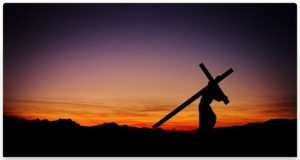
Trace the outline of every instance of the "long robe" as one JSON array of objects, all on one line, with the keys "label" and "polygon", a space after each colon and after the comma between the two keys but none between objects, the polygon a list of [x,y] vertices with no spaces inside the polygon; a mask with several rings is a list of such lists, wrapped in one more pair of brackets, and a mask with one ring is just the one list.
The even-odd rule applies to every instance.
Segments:
[{"label": "long robe", "polygon": [[206,130],[213,129],[216,123],[216,116],[211,107],[210,104],[212,101],[211,99],[206,97],[202,97],[201,101],[199,105],[199,126],[200,124],[199,129],[202,130]]}]

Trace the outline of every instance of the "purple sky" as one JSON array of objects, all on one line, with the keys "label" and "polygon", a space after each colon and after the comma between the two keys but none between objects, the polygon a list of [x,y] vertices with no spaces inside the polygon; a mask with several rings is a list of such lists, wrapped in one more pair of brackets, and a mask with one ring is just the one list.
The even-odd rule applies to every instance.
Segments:
[{"label": "purple sky", "polygon": [[[106,103],[113,103],[115,99],[122,98],[131,102],[140,99],[150,99],[158,103],[156,99],[184,100],[208,83],[198,64],[203,62],[215,77],[231,67],[236,72],[221,83],[222,87],[231,100],[233,104],[240,105],[255,102],[262,104],[276,100],[296,104],[296,4],[290,4],[80,4],[76,5],[66,4],[4,4],[4,99],[43,99],[60,100],[101,102],[106,98],[114,99]],[[296,106],[292,105],[291,112],[295,113]]]}]

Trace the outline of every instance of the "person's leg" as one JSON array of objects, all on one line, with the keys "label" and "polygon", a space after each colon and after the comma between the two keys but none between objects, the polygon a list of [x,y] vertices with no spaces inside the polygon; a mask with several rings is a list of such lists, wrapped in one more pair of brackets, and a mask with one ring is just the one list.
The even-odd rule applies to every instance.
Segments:
[{"label": "person's leg", "polygon": [[206,109],[210,106],[208,104],[204,103],[200,103],[199,108],[199,130],[205,130],[207,129],[209,124],[208,125],[209,121],[209,113],[207,112],[208,110]]},{"label": "person's leg", "polygon": [[211,115],[210,120],[210,129],[213,129],[216,123],[216,116],[213,111],[212,111],[210,115]]},{"label": "person's leg", "polygon": [[200,103],[199,108],[199,130],[206,130],[213,129],[216,123],[216,116],[212,109],[210,105],[204,103]]}]

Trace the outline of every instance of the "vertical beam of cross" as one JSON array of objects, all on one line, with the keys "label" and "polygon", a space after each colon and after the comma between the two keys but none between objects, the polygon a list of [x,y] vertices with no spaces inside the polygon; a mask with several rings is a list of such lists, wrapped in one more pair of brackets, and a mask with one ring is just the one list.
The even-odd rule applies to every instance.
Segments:
[{"label": "vertical beam of cross", "polygon": [[[202,70],[206,76],[209,80],[210,82],[214,83],[215,80],[211,75],[203,63],[202,63],[199,65]],[[229,102],[228,97],[225,96],[222,101],[223,101],[226,106]],[[217,86],[219,91],[221,95],[225,95],[221,88],[218,86]],[[216,80],[218,78],[217,76]]]},{"label": "vertical beam of cross", "polygon": [[202,70],[206,76],[209,80],[210,81],[214,81],[214,79],[209,72],[203,63],[202,63],[199,65]]}]

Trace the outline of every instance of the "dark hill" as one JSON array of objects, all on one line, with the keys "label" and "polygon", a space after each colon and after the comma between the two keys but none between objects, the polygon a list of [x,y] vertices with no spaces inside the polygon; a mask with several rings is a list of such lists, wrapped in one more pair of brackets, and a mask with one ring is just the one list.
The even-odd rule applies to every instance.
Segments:
[{"label": "dark hill", "polygon": [[25,120],[4,116],[4,157],[35,156],[84,156],[88,157],[93,156],[140,156],[144,157],[155,156],[185,156],[189,157],[194,156],[211,156],[215,157],[224,156],[284,156],[286,157],[297,156],[297,124],[296,120],[279,119],[270,120],[263,123],[253,123],[243,126],[239,126],[223,128],[218,128],[208,132],[200,131],[188,132],[166,131],[161,129],[155,130],[147,128],[142,128],[130,127],[126,125],[121,126],[115,123],[105,123],[101,125],[90,127],[84,127],[69,119],[60,119],[56,121],[40,120]]}]

